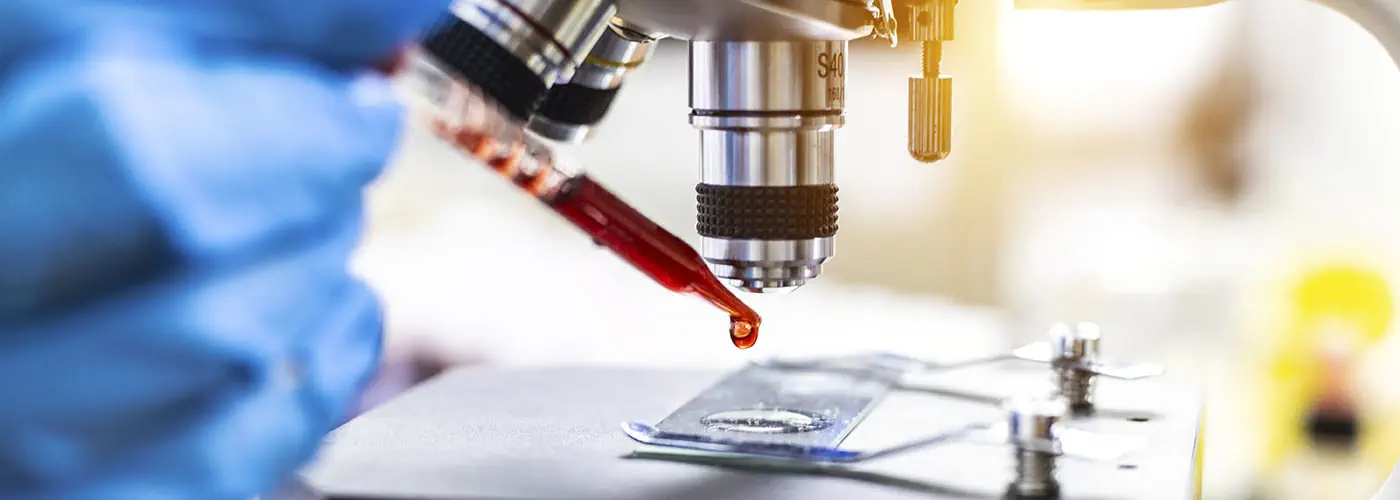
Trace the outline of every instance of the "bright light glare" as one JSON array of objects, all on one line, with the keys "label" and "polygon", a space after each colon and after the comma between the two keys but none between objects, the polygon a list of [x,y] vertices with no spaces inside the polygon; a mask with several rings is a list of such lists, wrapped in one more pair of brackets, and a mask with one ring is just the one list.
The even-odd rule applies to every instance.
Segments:
[{"label": "bright light glare", "polygon": [[1233,7],[1228,4],[1210,7],[1172,10],[1093,12],[1079,11],[1016,10],[1006,11],[1000,32],[1001,70],[1013,109],[1034,116],[1051,116],[1062,126],[1067,121],[1123,125],[1124,115],[1147,116],[1170,112],[1186,96],[1186,90],[1210,70],[1234,25]]}]

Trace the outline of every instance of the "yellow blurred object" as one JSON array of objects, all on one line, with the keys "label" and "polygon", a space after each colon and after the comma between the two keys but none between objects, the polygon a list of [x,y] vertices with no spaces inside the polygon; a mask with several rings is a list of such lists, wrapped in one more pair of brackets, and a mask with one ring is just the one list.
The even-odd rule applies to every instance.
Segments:
[{"label": "yellow blurred object", "polygon": [[1019,9],[1091,10],[1148,10],[1198,7],[1221,3],[1225,0],[1015,0],[1014,6]]},{"label": "yellow blurred object", "polygon": [[[1400,440],[1391,438],[1400,432],[1395,411],[1371,403],[1387,399],[1363,393],[1356,376],[1362,360],[1373,351],[1389,330],[1394,311],[1389,281],[1378,271],[1355,264],[1322,265],[1305,274],[1292,290],[1282,314],[1282,329],[1269,356],[1269,383],[1265,390],[1266,438],[1261,464],[1265,473],[1282,480],[1300,463],[1314,463],[1318,457],[1330,456],[1329,462],[1348,467],[1365,478],[1370,468],[1380,472],[1380,480],[1400,455]],[[1355,441],[1339,450],[1318,446],[1323,439],[1309,435],[1309,425],[1319,418],[1331,425],[1354,425]]]},{"label": "yellow blurred object", "polygon": [[1199,500],[1203,499],[1204,479],[1205,436],[1206,428],[1206,410],[1203,405],[1199,419],[1200,425],[1197,432],[1194,451],[1195,459],[1193,474],[1193,500]]},{"label": "yellow blurred object", "polygon": [[[1324,267],[1308,275],[1299,285],[1294,294],[1293,301],[1297,326],[1308,327],[1308,323],[1324,320],[1345,320],[1355,326],[1369,343],[1382,339],[1389,328],[1393,313],[1393,305],[1388,282],[1378,272],[1357,266],[1339,265]],[[1291,333],[1299,336],[1291,337],[1288,343],[1306,342],[1313,332],[1307,328],[1300,328]]]}]

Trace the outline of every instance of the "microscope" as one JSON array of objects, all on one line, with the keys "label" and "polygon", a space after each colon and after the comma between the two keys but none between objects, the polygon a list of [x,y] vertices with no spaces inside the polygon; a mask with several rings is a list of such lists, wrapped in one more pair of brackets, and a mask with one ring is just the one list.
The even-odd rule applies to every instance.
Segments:
[{"label": "microscope", "polygon": [[[685,40],[689,47],[689,121],[700,133],[700,174],[696,190],[699,251],[720,281],[743,291],[766,293],[791,291],[820,276],[824,263],[834,256],[838,214],[834,153],[837,133],[844,124],[845,82],[849,41],[870,36],[920,45],[921,64],[908,79],[908,152],[924,163],[936,163],[951,154],[954,80],[940,71],[944,43],[953,40],[957,0],[457,0],[442,26],[422,43],[427,56],[472,84],[540,138],[571,144],[583,143],[602,121],[630,74],[643,63],[661,38]],[[1389,0],[1315,0],[1348,15],[1378,36],[1392,54],[1400,54],[1400,2]],[[1180,8],[1216,4],[1224,0],[1015,0],[1018,8],[1095,10]]]},{"label": "microscope", "polygon": [[[1195,391],[1148,380],[1159,371],[1150,365],[1112,361],[1099,350],[1113,338],[1090,323],[1054,326],[1046,341],[982,359],[938,362],[877,353],[813,360],[767,360],[727,373],[587,367],[459,369],[445,374],[338,429],[304,479],[311,489],[327,498],[799,498],[803,499],[1052,498],[1201,498],[1203,403]],[[456,78],[465,79],[536,136],[564,143],[585,142],[658,41],[669,37],[689,43],[689,123],[700,132],[700,175],[696,190],[700,252],[713,274],[735,288],[758,293],[789,291],[818,277],[833,254],[838,215],[833,148],[844,119],[849,41],[870,36],[921,47],[921,65],[908,80],[908,152],[914,159],[931,164],[951,155],[953,80],[940,71],[944,43],[953,40],[957,0],[457,0],[446,19],[421,45],[424,54]],[[1315,0],[1348,16],[1376,36],[1392,57],[1400,61],[1400,0]],[[1014,0],[1017,8],[1094,10],[1183,8],[1214,4],[1223,0]]]},{"label": "microscope", "polygon": [[792,290],[821,275],[823,263],[834,255],[838,200],[833,152],[838,130],[844,125],[845,83],[849,40],[874,35],[897,40],[898,15],[906,17],[907,37],[924,45],[922,74],[910,79],[910,153],[921,161],[935,162],[949,155],[952,80],[939,74],[942,42],[953,38],[953,0],[895,5],[889,0],[667,0],[553,0],[457,1],[446,24],[422,43],[426,53],[480,89],[538,136],[565,143],[583,142],[603,118],[628,77],[663,37],[689,42],[689,122],[700,132],[700,177],[696,189],[700,251],[715,275],[727,284],[746,291],[764,293]]}]

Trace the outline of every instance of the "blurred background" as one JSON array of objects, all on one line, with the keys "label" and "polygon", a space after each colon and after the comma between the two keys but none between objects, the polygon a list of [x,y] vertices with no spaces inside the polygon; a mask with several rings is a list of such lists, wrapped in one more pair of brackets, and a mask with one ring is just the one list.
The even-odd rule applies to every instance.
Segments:
[{"label": "blurred background", "polygon": [[[948,46],[943,70],[956,78],[954,153],[949,160],[928,167],[905,154],[905,78],[918,68],[917,48],[865,40],[852,45],[847,68],[847,125],[836,136],[841,225],[835,256],[820,279],[789,296],[746,296],[766,320],[757,349],[736,352],[725,335],[727,318],[697,300],[669,294],[577,234],[548,211],[424,132],[409,131],[397,163],[373,190],[371,229],[355,266],[383,296],[388,316],[390,364],[370,403],[444,366],[477,363],[728,367],[755,356],[881,349],[948,360],[982,354],[1035,340],[1058,321],[1096,321],[1103,326],[1108,357],[1165,363],[1173,380],[1201,388],[1207,400],[1206,498],[1365,498],[1380,485],[1400,452],[1400,348],[1391,334],[1392,284],[1400,281],[1400,160],[1400,73],[1376,41],[1345,18],[1304,0],[1240,0],[1206,8],[1145,12],[1016,11],[1004,0],[961,1],[957,41]],[[597,136],[575,153],[594,177],[693,244],[699,140],[687,121],[687,60],[683,43],[667,43],[627,84]]]}]

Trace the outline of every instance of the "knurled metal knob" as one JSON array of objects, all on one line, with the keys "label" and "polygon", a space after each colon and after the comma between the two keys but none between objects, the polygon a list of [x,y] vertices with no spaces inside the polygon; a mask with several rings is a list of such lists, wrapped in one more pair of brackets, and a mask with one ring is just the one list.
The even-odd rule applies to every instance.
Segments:
[{"label": "knurled metal knob", "polygon": [[909,5],[910,39],[914,41],[950,41],[954,39],[954,16],[957,0],[924,0]]},{"label": "knurled metal knob", "polygon": [[921,162],[931,163],[946,159],[951,149],[952,113],[952,78],[947,76],[930,77],[916,76],[909,79],[908,149],[911,156]]},{"label": "knurled metal knob", "polygon": [[1055,325],[1049,332],[1052,361],[1064,361],[1076,363],[1095,363],[1099,361],[1100,352],[1101,332],[1100,328],[1094,323],[1082,322],[1074,325],[1062,324]]},{"label": "knurled metal knob", "polygon": [[1016,398],[1008,402],[1005,407],[1009,418],[1009,443],[1013,445],[1015,452],[1015,473],[1009,492],[1013,498],[1052,498],[1058,495],[1059,485],[1055,472],[1057,458],[1062,452],[1057,426],[1068,408],[1061,399],[1051,397],[1037,396]]},{"label": "knurled metal knob", "polygon": [[1093,407],[1093,397],[1096,373],[1087,369],[1099,363],[1101,334],[1099,327],[1092,323],[1082,322],[1074,325],[1060,324],[1051,329],[1049,336],[1051,362],[1060,393],[1073,410],[1086,410]]}]

